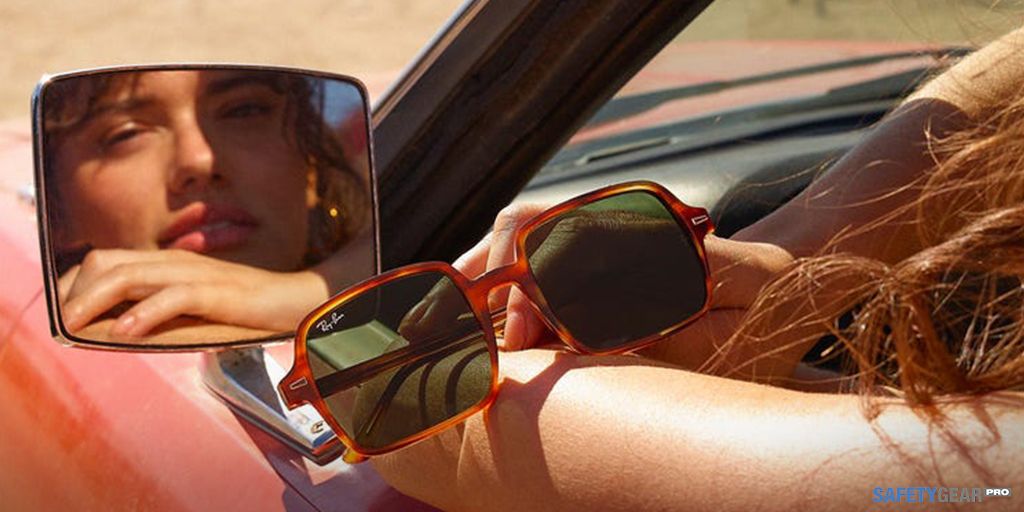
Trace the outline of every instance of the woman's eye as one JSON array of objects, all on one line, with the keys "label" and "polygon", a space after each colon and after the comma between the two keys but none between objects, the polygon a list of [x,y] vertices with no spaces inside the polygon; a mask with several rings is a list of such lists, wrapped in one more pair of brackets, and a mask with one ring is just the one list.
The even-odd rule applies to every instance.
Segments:
[{"label": "woman's eye", "polygon": [[272,104],[260,102],[247,102],[231,106],[223,110],[220,117],[228,119],[236,119],[253,117],[267,115],[273,110]]},{"label": "woman's eye", "polygon": [[103,137],[101,144],[102,148],[106,150],[115,148],[124,144],[134,139],[143,133],[143,131],[140,127],[134,126],[125,127],[113,130]]}]

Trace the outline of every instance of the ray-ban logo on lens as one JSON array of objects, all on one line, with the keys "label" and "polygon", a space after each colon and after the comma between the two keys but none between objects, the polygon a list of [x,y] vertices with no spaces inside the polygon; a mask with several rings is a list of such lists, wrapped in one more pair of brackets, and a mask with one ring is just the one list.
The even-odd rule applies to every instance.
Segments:
[{"label": "ray-ban logo on lens", "polygon": [[329,318],[325,318],[317,322],[316,326],[324,333],[329,333],[333,331],[336,326],[344,317],[344,313],[332,312]]}]

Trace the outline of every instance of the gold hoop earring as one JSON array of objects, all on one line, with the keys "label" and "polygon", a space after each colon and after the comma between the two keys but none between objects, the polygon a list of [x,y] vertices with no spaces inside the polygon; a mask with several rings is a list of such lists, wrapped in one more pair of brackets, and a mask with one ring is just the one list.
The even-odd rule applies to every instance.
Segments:
[{"label": "gold hoop earring", "polygon": [[317,177],[317,192],[318,198],[314,207],[309,210],[309,241],[306,259],[308,264],[314,264],[318,263],[332,254],[343,244],[347,237],[346,226],[347,214],[340,199],[336,184],[329,180],[324,180],[320,169],[313,171]]}]

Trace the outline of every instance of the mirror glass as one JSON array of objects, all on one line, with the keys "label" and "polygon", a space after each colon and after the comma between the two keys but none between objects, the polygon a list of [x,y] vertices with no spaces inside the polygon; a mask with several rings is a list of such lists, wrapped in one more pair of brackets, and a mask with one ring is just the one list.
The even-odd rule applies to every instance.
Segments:
[{"label": "mirror glass", "polygon": [[352,78],[269,68],[196,66],[140,68],[76,73],[46,79],[38,90],[35,105],[38,186],[52,324],[66,341],[148,349],[225,346],[287,337],[306,313],[333,293],[376,272],[375,204],[365,88]]}]

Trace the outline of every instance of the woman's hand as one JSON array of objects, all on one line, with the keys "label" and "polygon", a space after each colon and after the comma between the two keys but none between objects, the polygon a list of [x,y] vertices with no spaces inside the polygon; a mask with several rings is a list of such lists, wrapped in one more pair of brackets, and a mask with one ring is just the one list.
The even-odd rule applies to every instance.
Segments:
[{"label": "woman's hand", "polygon": [[111,336],[135,337],[145,335],[165,322],[184,315],[202,318],[207,322],[242,326],[281,332],[291,330],[312,307],[326,299],[327,290],[322,278],[311,272],[278,273],[180,250],[139,251],[133,250],[92,250],[81,264],[71,268],[59,279],[58,288],[65,324],[73,333],[105,316],[116,316],[116,321],[110,329]]},{"label": "woman's hand", "polygon": [[[721,343],[731,334],[760,289],[768,280],[792,261],[792,257],[785,251],[771,244],[740,242],[709,236],[704,242],[714,285],[710,313],[672,338],[679,343],[663,343],[645,351],[645,355],[693,368],[698,367],[714,354]],[[493,230],[474,247],[455,262],[455,267],[468,276],[474,278],[494,268],[509,264],[515,259],[514,234],[515,230],[548,207],[543,205],[529,204],[517,204],[506,208],[498,215]],[[533,346],[545,335],[546,327],[540,317],[529,304],[527,298],[517,289],[512,289],[507,295],[498,299],[507,303],[504,349],[516,350]],[[618,255],[582,250],[562,250],[548,254],[545,263],[551,270],[566,265],[588,265],[597,259],[614,259]]]}]

